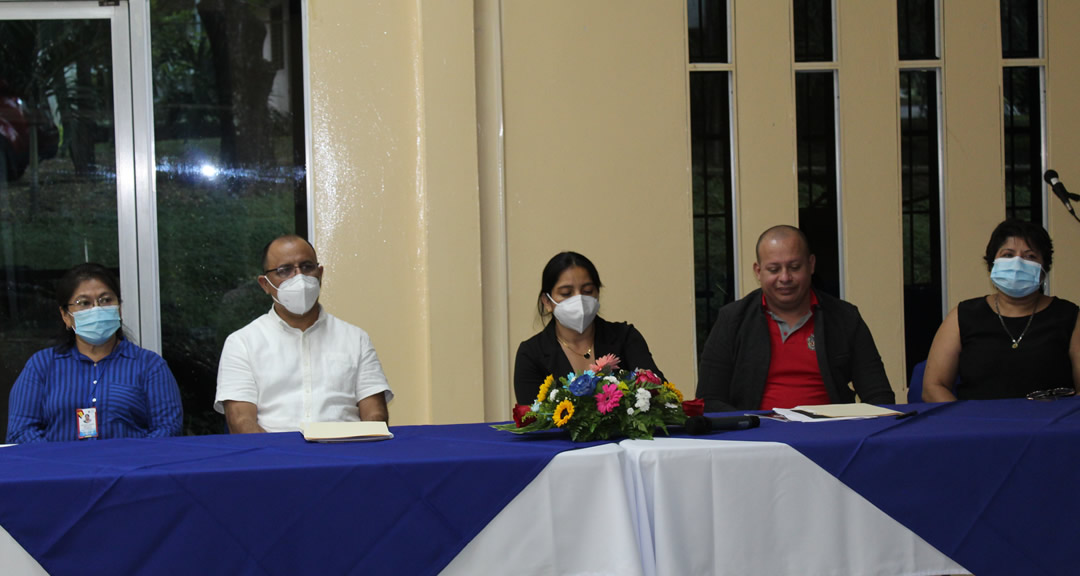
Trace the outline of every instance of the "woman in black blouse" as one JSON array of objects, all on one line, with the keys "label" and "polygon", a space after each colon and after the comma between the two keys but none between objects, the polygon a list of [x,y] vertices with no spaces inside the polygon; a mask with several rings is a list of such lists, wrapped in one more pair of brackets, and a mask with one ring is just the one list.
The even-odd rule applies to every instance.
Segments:
[{"label": "woman in black blouse", "polygon": [[645,339],[633,325],[623,322],[609,322],[596,315],[599,307],[598,295],[602,284],[595,266],[583,255],[573,252],[562,252],[551,259],[543,270],[541,288],[538,296],[537,309],[542,320],[555,316],[540,333],[521,343],[517,352],[514,376],[515,397],[518,404],[529,405],[536,401],[540,386],[549,374],[557,378],[572,372],[580,374],[600,357],[611,353],[620,358],[620,368],[630,370],[639,368],[652,370],[663,381],[663,376],[655,364]]},{"label": "woman in black blouse", "polygon": [[975,399],[1023,397],[1033,392],[1058,389],[1075,390],[1080,383],[1080,326],[1077,306],[1069,301],[1045,295],[1041,289],[1052,264],[1053,248],[1049,235],[1040,225],[1018,220],[1005,220],[992,233],[984,257],[995,289],[994,293],[962,302],[948,314],[935,336],[927,361],[923,385],[923,400],[929,402]]}]

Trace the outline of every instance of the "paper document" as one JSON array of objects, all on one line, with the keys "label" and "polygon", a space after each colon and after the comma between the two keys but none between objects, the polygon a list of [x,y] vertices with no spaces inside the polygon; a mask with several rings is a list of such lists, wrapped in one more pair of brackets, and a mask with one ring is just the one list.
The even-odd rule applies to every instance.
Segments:
[{"label": "paper document", "polygon": [[384,440],[393,438],[393,434],[389,431],[385,422],[320,422],[304,423],[301,430],[306,440],[310,442],[351,442]]},{"label": "paper document", "polygon": [[803,422],[814,422],[872,418],[886,416],[898,416],[903,413],[871,404],[859,403],[852,404],[837,404],[810,406],[800,406],[790,409],[777,408],[773,411],[790,421]]}]

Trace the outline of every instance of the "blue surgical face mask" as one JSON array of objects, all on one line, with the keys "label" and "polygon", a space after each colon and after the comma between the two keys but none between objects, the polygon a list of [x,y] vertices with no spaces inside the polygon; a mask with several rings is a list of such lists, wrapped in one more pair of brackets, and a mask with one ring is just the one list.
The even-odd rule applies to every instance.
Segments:
[{"label": "blue surgical face mask", "polygon": [[1040,289],[1042,282],[1042,266],[1037,262],[1030,261],[1019,257],[997,258],[994,262],[990,277],[995,286],[1003,293],[1014,298],[1021,298],[1029,295]]},{"label": "blue surgical face mask", "polygon": [[95,306],[95,307],[71,313],[75,324],[74,332],[84,341],[94,346],[98,346],[108,341],[117,331],[121,325],[119,306]]}]

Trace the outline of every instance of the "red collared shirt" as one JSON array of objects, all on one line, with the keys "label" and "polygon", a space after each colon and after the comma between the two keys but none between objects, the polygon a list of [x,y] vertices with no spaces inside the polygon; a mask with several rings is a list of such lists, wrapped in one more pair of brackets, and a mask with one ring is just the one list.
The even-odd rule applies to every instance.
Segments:
[{"label": "red collared shirt", "polygon": [[819,304],[815,293],[811,291],[811,310],[800,321],[790,326],[771,312],[762,294],[762,308],[771,320],[769,323],[771,359],[765,388],[759,409],[788,408],[803,405],[817,405],[830,403],[816,355],[814,311]]}]

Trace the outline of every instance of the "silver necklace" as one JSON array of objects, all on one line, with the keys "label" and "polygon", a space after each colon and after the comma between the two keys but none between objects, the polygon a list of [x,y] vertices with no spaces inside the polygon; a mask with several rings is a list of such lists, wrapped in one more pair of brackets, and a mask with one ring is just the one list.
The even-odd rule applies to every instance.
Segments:
[{"label": "silver necklace", "polygon": [[1031,324],[1037,309],[1039,300],[1036,299],[1032,312],[1023,330],[1017,338],[1013,338],[1011,333],[1004,322],[1002,315],[1001,317],[998,301],[998,294],[994,294],[994,305],[996,314],[1002,327],[1012,342],[1012,348],[1016,350]]}]

